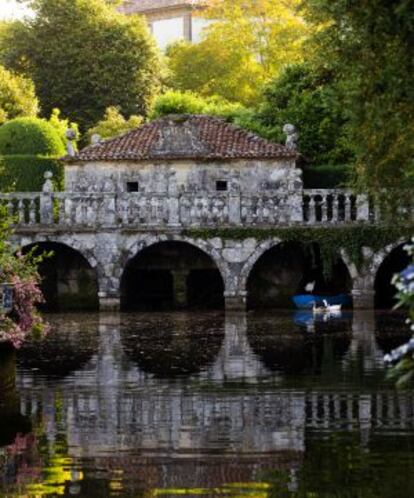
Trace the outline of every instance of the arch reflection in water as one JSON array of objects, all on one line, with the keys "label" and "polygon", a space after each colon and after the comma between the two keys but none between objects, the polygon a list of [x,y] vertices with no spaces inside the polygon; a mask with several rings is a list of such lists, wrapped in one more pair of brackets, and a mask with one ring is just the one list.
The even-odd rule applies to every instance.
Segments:
[{"label": "arch reflection in water", "polygon": [[314,321],[311,333],[307,327],[298,325],[297,319],[292,321],[292,315],[287,313],[283,314],[279,313],[277,322],[271,315],[249,315],[248,322],[248,339],[254,351],[258,355],[269,370],[293,374],[328,374],[326,370],[345,354],[351,342],[352,326],[352,321],[348,318],[330,321]]},{"label": "arch reflection in water", "polygon": [[[296,479],[309,479],[298,472],[305,458],[311,459],[307,446],[310,438],[325,439],[330,433],[351,432],[360,438],[360,448],[368,449],[376,437],[386,437],[398,431],[408,433],[413,430],[414,395],[396,392],[383,385],[381,370],[381,383],[367,385],[363,370],[357,374],[349,370],[346,361],[353,347],[370,355],[373,317],[356,314],[350,331],[348,321],[338,332],[317,330],[311,334],[303,328],[287,324],[289,316],[227,315],[224,330],[212,322],[221,316],[207,314],[188,321],[188,333],[200,339],[203,330],[219,329],[218,354],[195,369],[189,368],[183,374],[167,377],[142,369],[140,362],[131,361],[128,340],[125,350],[125,335],[129,332],[138,337],[140,328],[151,330],[151,315],[103,315],[89,320],[99,326],[99,342],[93,356],[64,378],[45,379],[38,371],[20,369],[17,379],[23,413],[32,415],[39,438],[37,446],[47,476],[51,475],[50,465],[62,471],[55,483],[48,484],[49,493],[59,494],[53,485],[64,486],[59,492],[84,496],[141,496],[155,489],[161,494],[178,488],[182,492],[194,488],[209,490],[239,481],[258,480],[265,469],[285,471],[292,486]],[[267,369],[261,359],[266,347],[266,336],[269,350],[283,348],[287,355],[306,347],[310,339],[317,352],[312,363],[300,374],[289,370],[289,365],[270,363]],[[155,324],[179,322],[181,330],[187,319],[180,315],[154,315]],[[341,342],[351,338],[354,345],[347,350]],[[79,317],[78,329],[84,327],[85,317]],[[56,455],[57,459],[49,460],[43,455]]]},{"label": "arch reflection in water", "polygon": [[124,319],[121,327],[124,349],[130,359],[137,364],[140,369],[161,378],[171,378],[190,375],[199,372],[214,361],[220,351],[224,336],[224,316],[212,315],[199,317],[182,313],[168,315],[164,314],[136,317],[132,320]]},{"label": "arch reflection in water", "polygon": [[50,378],[62,378],[82,369],[85,365],[97,352],[99,348],[99,332],[96,318],[91,318],[86,315],[73,315],[72,314],[50,316],[51,330],[42,341],[34,340],[25,343],[18,353],[18,362],[22,369],[30,369],[38,371],[40,375]]}]

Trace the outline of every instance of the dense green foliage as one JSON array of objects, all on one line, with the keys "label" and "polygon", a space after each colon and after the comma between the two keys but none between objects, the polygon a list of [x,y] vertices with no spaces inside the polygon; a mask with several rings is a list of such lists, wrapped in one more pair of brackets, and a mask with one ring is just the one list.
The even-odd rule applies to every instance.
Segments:
[{"label": "dense green foliage", "polygon": [[7,67],[24,73],[32,78],[35,83],[43,114],[48,116],[55,107],[61,109],[63,115],[75,121],[85,130],[99,122],[108,106],[117,106],[124,116],[147,114],[157,87],[160,70],[159,57],[144,20],[139,16],[124,16],[103,0],[28,0],[36,15],[32,20],[16,23],[5,33],[0,56]]},{"label": "dense green foliage", "polygon": [[387,192],[383,189],[398,188],[414,185],[414,87],[412,77],[414,73],[414,59],[411,52],[414,42],[414,2],[410,0],[369,0],[357,2],[350,0],[305,0],[307,18],[319,28],[313,39],[313,57],[315,65],[326,67],[335,72],[340,88],[342,105],[347,114],[349,136],[356,153],[357,163],[355,184],[374,193]]},{"label": "dense green foliage", "polygon": [[221,117],[232,120],[237,116],[244,111],[243,105],[229,102],[220,97],[214,96],[204,98],[196,94],[190,92],[168,91],[156,99],[153,110],[150,117],[154,119],[165,115],[174,114],[206,114]]},{"label": "dense green foliage", "polygon": [[88,136],[89,138],[96,134],[105,139],[117,136],[127,132],[137,127],[142,123],[143,119],[142,117],[133,115],[127,120],[116,107],[108,107],[106,110],[103,118],[95,126],[88,130]]},{"label": "dense green foliage", "polygon": [[0,127],[0,154],[5,155],[20,154],[31,155],[60,156],[64,154],[65,150],[62,140],[57,130],[50,123],[45,120],[38,118],[24,117],[26,118],[17,118],[6,123]]},{"label": "dense green foliage", "polygon": [[35,192],[40,192],[45,181],[44,173],[48,171],[53,172],[53,180],[56,190],[63,190],[64,176],[63,165],[59,160],[54,158],[31,155],[7,155],[5,156],[0,156],[0,191]]},{"label": "dense green foliage", "polygon": [[334,72],[321,68],[316,68],[309,64],[304,63],[290,66],[265,89],[264,96],[264,101],[256,115],[256,120],[264,129],[268,138],[280,141],[284,139],[282,128],[287,122],[295,125],[299,131],[299,149],[308,162],[323,164],[347,162],[353,156],[347,139],[345,126],[347,119],[339,97]]},{"label": "dense green foliage", "polygon": [[28,79],[24,77],[13,73],[0,66],[0,125],[4,123],[7,119],[12,119],[21,116],[35,116],[38,112],[38,101],[36,97],[33,83]]}]

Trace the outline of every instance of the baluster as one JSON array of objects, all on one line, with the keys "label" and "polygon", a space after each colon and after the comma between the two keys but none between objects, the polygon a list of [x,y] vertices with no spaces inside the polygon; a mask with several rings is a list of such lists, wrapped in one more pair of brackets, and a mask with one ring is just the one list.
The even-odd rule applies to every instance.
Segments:
[{"label": "baluster", "polygon": [[351,199],[349,194],[345,194],[344,199],[344,217],[345,217],[344,221],[347,222],[351,221],[352,215],[351,217],[352,208]]},{"label": "baluster", "polygon": [[370,209],[368,196],[364,195],[358,195],[356,199],[356,221],[364,221],[368,222],[369,220]]},{"label": "baluster", "polygon": [[[128,202],[127,194],[121,194],[118,198],[118,205],[119,213],[122,225],[126,226],[128,225],[129,217],[128,213],[129,209],[130,202]],[[138,217],[132,216],[132,219],[138,219]],[[132,202],[133,198],[130,197],[130,201]],[[134,202],[134,206],[135,208],[135,204]]]},{"label": "baluster", "polygon": [[25,208],[24,201],[23,199],[19,199],[18,202],[18,223],[21,224],[25,224]]},{"label": "baluster", "polygon": [[29,224],[32,225],[36,224],[36,201],[33,197],[29,202]]},{"label": "baluster", "polygon": [[321,200],[320,204],[321,208],[321,221],[322,223],[326,223],[328,220],[328,199],[327,195],[321,195]]},{"label": "baluster", "polygon": [[315,224],[316,222],[316,205],[315,196],[313,195],[310,196],[309,209],[309,223],[311,224]]},{"label": "baluster", "polygon": [[8,214],[11,218],[14,216],[14,205],[12,199],[9,199],[7,202],[7,206],[6,206]]},{"label": "baluster", "polygon": [[72,224],[72,212],[73,204],[71,198],[65,197],[63,202],[64,206],[64,223],[69,225]]},{"label": "baluster", "polygon": [[75,224],[78,225],[82,223],[82,199],[78,197],[76,198],[75,196],[74,200],[75,206]]},{"label": "baluster", "polygon": [[58,216],[57,223],[58,224],[64,224],[66,220],[65,219],[65,198],[59,197],[55,197],[58,203],[57,216]]},{"label": "baluster", "polygon": [[335,194],[337,195],[333,195],[332,202],[332,223],[336,223],[339,222],[339,195]]}]

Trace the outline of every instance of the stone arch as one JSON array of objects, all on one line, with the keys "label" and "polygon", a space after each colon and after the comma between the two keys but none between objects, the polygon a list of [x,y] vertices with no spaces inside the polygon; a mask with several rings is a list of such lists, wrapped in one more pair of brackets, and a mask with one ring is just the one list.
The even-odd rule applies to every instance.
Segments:
[{"label": "stone arch", "polygon": [[393,275],[403,270],[410,262],[410,257],[404,252],[403,247],[410,241],[401,238],[396,242],[389,245],[374,255],[370,269],[372,273],[373,286],[375,307],[381,309],[388,309],[393,308],[397,301],[395,297],[397,290],[392,283],[392,279]]},{"label": "stone arch", "polygon": [[377,274],[381,266],[392,251],[408,241],[404,238],[400,238],[376,252],[371,247],[362,247],[364,262],[361,268],[357,268],[346,253],[346,251],[342,250],[343,258],[349,269],[353,280],[353,289],[352,291],[354,304],[354,308],[363,309],[373,309],[375,306],[375,282]]},{"label": "stone arch", "polygon": [[[219,302],[224,298],[228,274],[225,262],[218,251],[207,241],[174,235],[147,236],[146,238],[127,243],[121,257],[121,274],[119,278],[119,289],[123,309],[153,309],[151,306],[162,306],[156,309],[174,309],[191,306],[206,306],[209,299],[205,302],[199,297],[201,293],[209,297],[216,296],[212,301]],[[171,249],[177,258],[177,268],[172,264],[167,255]],[[205,287],[200,286],[200,279],[205,282]],[[181,253],[185,254],[188,250],[187,261]],[[194,255],[195,262],[191,263]],[[142,282],[138,286],[136,282]]]},{"label": "stone arch", "polygon": [[127,241],[120,258],[120,273],[122,274],[128,262],[142,251],[154,245],[164,242],[180,242],[188,244],[200,250],[210,257],[219,270],[226,289],[229,276],[229,269],[219,250],[213,246],[214,245],[207,240],[199,239],[194,239],[189,237],[177,235],[161,235],[155,235],[147,236],[137,240],[136,238],[129,242]]},{"label": "stone arch", "polygon": [[292,306],[291,297],[298,292],[304,291],[305,283],[315,280],[316,284],[316,293],[329,294],[335,294],[350,293],[352,280],[351,271],[340,250],[337,251],[338,261],[334,265],[335,278],[326,278],[323,271],[323,266],[320,251],[316,250],[315,257],[309,255],[301,241],[286,241],[276,238],[267,240],[259,244],[243,266],[240,275],[240,292],[244,292],[249,298],[249,306],[260,307],[278,306],[288,307]]},{"label": "stone arch", "polygon": [[269,250],[278,245],[282,243],[282,239],[269,239],[257,245],[256,249],[254,251],[244,264],[240,273],[239,282],[239,292],[246,293],[247,291],[247,282],[253,268],[261,257]]},{"label": "stone arch", "polygon": [[40,305],[41,308],[51,311],[71,311],[98,310],[98,291],[99,287],[98,280],[97,261],[90,251],[85,251],[85,246],[79,241],[68,240],[64,238],[35,236],[30,238],[23,237],[14,241],[16,246],[20,247],[23,252],[31,247],[38,248],[39,252],[53,252],[52,256],[43,260],[39,266],[39,272],[42,278],[41,286],[46,302]]},{"label": "stone arch", "polygon": [[401,238],[396,241],[386,246],[386,247],[375,253],[373,253],[369,267],[370,271],[375,275],[378,273],[379,269],[384,262],[387,257],[396,249],[401,246],[410,242],[407,238]]},{"label": "stone arch", "polygon": [[22,248],[33,245],[44,243],[52,243],[61,244],[77,252],[87,261],[91,268],[97,269],[98,263],[93,250],[93,244],[88,243],[80,238],[63,235],[62,236],[37,234],[29,237],[24,236],[14,237],[12,239],[12,244],[17,248]]}]

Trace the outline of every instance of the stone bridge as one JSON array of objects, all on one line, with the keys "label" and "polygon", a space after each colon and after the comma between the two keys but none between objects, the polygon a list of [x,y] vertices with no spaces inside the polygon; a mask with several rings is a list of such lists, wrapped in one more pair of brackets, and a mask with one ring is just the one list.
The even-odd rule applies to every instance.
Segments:
[{"label": "stone bridge", "polygon": [[[231,229],[254,228],[263,232],[272,228],[311,227],[316,230],[323,226],[335,230],[341,227],[373,225],[378,222],[378,214],[366,196],[357,195],[345,190],[302,190],[300,195],[293,193],[281,200],[274,195],[222,192],[154,194],[119,192],[52,192],[49,177],[42,192],[0,194],[0,202],[5,205],[15,221],[12,243],[23,248],[35,244],[41,246],[45,243],[68,247],[80,254],[96,277],[100,308],[104,310],[120,308],[122,277],[129,263],[146,249],[162,244],[176,243],[192,248],[209,260],[209,264],[217,270],[222,278],[226,309],[245,309],[249,276],[261,258],[283,241],[277,237],[231,237]],[[338,247],[338,252],[347,270],[350,284],[347,290],[353,294],[354,308],[369,308],[374,306],[375,280],[378,271],[389,254],[407,241],[400,239],[376,252],[368,246],[363,248],[365,263],[360,270],[352,262],[344,248]],[[217,237],[217,229],[228,229],[229,237]]]}]

